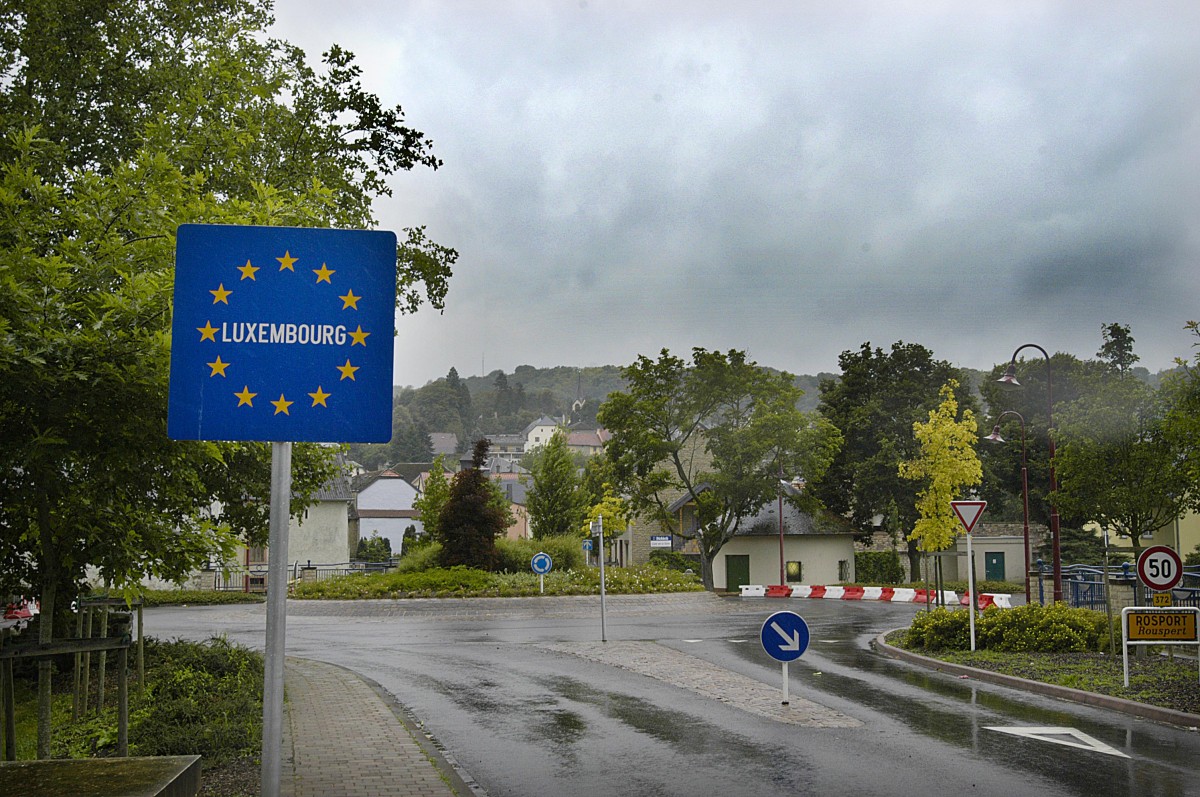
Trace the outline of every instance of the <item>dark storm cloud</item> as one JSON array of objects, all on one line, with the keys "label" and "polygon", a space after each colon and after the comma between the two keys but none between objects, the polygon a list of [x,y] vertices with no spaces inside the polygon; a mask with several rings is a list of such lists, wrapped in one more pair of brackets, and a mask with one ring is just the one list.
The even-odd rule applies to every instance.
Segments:
[{"label": "dark storm cloud", "polygon": [[360,53],[370,87],[404,106],[412,123],[432,136],[446,167],[433,174],[401,176],[395,200],[379,207],[389,226],[421,225],[463,254],[443,316],[424,313],[401,324],[421,345],[398,358],[398,381],[419,383],[456,365],[467,373],[486,356],[487,366],[624,363],[665,346],[682,353],[693,345],[746,348],[759,361],[798,372],[834,371],[840,350],[914,340],[963,365],[985,367],[1006,358],[1017,341],[1036,337],[1045,347],[1091,357],[1103,322],[1129,323],[1146,366],[1158,369],[1189,350],[1183,322],[1200,315],[1196,275],[1200,243],[1200,7],[1192,3],[768,3],[735,8],[717,3],[377,3],[340,4],[337,16],[321,17],[325,3],[280,8],[281,33],[314,52],[335,40]]}]

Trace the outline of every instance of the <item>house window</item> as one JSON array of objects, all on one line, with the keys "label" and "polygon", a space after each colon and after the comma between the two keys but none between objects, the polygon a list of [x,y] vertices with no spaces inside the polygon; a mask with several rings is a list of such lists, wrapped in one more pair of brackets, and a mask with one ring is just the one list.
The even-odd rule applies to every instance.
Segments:
[{"label": "house window", "polygon": [[252,547],[247,549],[247,564],[259,564],[267,562],[265,547]]},{"label": "house window", "polygon": [[785,572],[787,583],[798,583],[802,581],[802,563],[799,561],[787,561],[785,567]]},{"label": "house window", "polygon": [[838,565],[838,582],[847,582],[850,578],[850,568],[848,560],[839,560]]}]

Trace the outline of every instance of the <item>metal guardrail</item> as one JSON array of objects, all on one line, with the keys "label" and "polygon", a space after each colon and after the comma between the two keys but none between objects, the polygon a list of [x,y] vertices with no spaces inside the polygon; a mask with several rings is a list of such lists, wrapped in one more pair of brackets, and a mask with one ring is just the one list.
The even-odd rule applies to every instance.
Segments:
[{"label": "metal guardrail", "polygon": [[[388,571],[396,566],[398,559],[382,562],[357,562],[331,563],[294,562],[289,568],[288,579],[289,583],[300,581],[322,581],[345,575]],[[268,580],[268,565],[264,563],[231,567],[219,568],[206,572],[212,575],[211,586],[204,586],[217,591],[266,592]]]},{"label": "metal guardrail", "polygon": [[[1062,575],[1064,599],[1073,607],[1105,610],[1107,589],[1105,566],[1074,564],[1062,567]],[[1184,572],[1179,586],[1172,590],[1173,606],[1200,607],[1200,566],[1184,567]],[[1127,562],[1120,565],[1110,565],[1107,569],[1107,585],[1131,589],[1138,589],[1135,567]],[[1045,604],[1048,599],[1046,584],[1053,579],[1051,566],[1039,559],[1037,565],[1039,602]],[[1151,604],[1153,591],[1143,588],[1141,604],[1147,605]]]}]

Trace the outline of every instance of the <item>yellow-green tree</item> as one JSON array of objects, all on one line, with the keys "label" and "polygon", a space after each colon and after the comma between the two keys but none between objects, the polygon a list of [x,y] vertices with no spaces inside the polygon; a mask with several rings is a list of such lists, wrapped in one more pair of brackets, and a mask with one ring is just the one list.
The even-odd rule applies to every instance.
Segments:
[{"label": "yellow-green tree", "polygon": [[964,488],[978,485],[982,480],[982,468],[975,449],[979,429],[974,415],[968,408],[960,413],[954,391],[959,385],[952,378],[939,391],[941,402],[937,408],[929,412],[928,422],[913,423],[914,434],[920,447],[920,455],[917,459],[901,462],[899,466],[900,477],[924,481],[925,486],[918,494],[916,505],[919,516],[908,539],[916,541],[918,549],[925,552],[939,551],[949,548],[962,528],[952,511],[951,501],[958,499]]},{"label": "yellow-green tree", "polygon": [[591,524],[601,517],[603,518],[603,530],[605,539],[610,540],[623,534],[628,527],[628,508],[624,501],[615,493],[611,484],[605,483],[603,487],[604,493],[603,498],[588,510],[586,520],[581,528],[584,537],[591,536]]}]

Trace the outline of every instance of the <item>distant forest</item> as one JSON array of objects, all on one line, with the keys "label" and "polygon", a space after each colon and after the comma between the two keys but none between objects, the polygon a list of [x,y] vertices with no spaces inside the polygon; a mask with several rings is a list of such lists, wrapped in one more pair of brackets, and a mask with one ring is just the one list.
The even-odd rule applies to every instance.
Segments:
[{"label": "distant forest", "polygon": [[[460,453],[468,449],[472,441],[485,434],[518,434],[541,415],[564,420],[584,428],[595,428],[598,408],[610,393],[626,389],[619,366],[537,368],[521,364],[510,374],[498,369],[485,376],[461,377],[454,367],[443,377],[418,388],[395,387],[393,407],[393,438],[388,444],[351,444],[349,457],[369,470],[400,462],[431,462],[430,433],[449,432],[457,435]],[[819,380],[838,376],[824,373],[816,376],[797,376],[794,383],[806,392],[799,406],[807,412],[815,409],[819,399]]]},{"label": "distant forest", "polygon": [[[461,377],[453,366],[445,376],[420,387],[394,387],[392,440],[386,444],[351,444],[349,457],[369,470],[400,462],[428,462],[432,460],[430,433],[449,432],[457,436],[459,454],[469,450],[473,441],[486,434],[517,434],[542,415],[585,428],[596,428],[596,411],[610,393],[627,388],[619,366],[537,368],[521,364],[510,374],[498,369],[485,376]],[[794,377],[794,383],[805,392],[798,406],[805,411],[816,411],[820,398],[819,383],[825,379],[836,380],[841,375],[823,372],[815,376],[803,375]],[[987,372],[960,367],[977,399],[981,397],[979,386]],[[1157,386],[1164,372],[1153,374],[1138,366],[1131,371],[1150,384]]]}]

